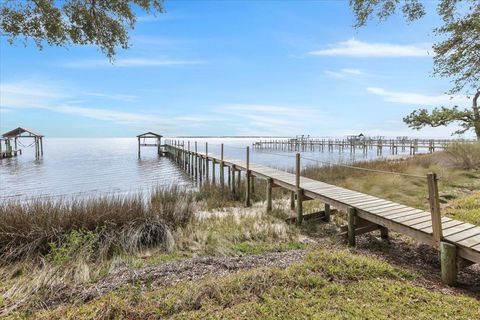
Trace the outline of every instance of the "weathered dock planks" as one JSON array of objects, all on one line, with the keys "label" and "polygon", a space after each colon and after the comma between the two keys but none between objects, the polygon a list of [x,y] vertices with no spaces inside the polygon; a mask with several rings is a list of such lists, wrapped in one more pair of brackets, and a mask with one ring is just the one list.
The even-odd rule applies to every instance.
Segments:
[{"label": "weathered dock planks", "polygon": [[[249,149],[246,150],[246,161],[234,159],[225,158],[223,154],[223,144],[221,150],[222,154],[218,156],[210,153],[186,150],[183,146],[177,146],[167,143],[165,147],[168,154],[186,170],[193,163],[197,173],[197,162],[199,174],[209,181],[205,173],[208,169],[209,163],[218,163],[222,169],[220,174],[223,178],[223,168],[228,170],[228,184],[233,192],[238,191],[240,176],[235,177],[235,173],[245,172],[248,181],[253,178],[265,179],[267,183],[267,212],[272,208],[271,190],[274,186],[284,188],[292,192],[291,207],[296,208],[297,214],[296,223],[301,224],[303,215],[302,202],[311,199],[318,199],[327,205],[329,212],[331,207],[348,213],[348,241],[350,245],[355,245],[355,236],[362,233],[380,229],[382,238],[388,237],[388,230],[404,234],[438,249],[442,254],[442,278],[448,285],[456,285],[456,264],[452,265],[452,259],[457,260],[456,256],[474,263],[480,263],[480,227],[470,224],[440,216],[440,209],[438,205],[438,192],[435,174],[429,174],[427,178],[429,187],[431,212],[421,210],[380,198],[300,176],[300,153],[296,157],[296,174],[291,173],[258,164],[250,163],[249,158]],[[250,181],[246,187],[247,196],[246,205],[250,205]],[[226,182],[221,178],[221,184]]]}]

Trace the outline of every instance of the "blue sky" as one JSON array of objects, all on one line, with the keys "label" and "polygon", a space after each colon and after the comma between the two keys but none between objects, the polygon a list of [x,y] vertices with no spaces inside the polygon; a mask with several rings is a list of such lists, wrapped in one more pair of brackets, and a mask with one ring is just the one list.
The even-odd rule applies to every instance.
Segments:
[{"label": "blue sky", "polygon": [[453,128],[426,129],[418,132],[408,128],[400,119],[416,108],[458,104],[467,108],[471,103],[463,96],[450,97],[444,94],[449,88],[448,80],[431,77],[432,64],[431,45],[435,40],[430,30],[440,22],[433,12],[419,22],[407,26],[399,16],[381,24],[374,22],[365,28],[353,29],[354,18],[346,1],[166,1],[166,13],[153,17],[140,12],[137,27],[130,33],[132,49],[119,51],[114,65],[94,46],[61,48],[46,46],[41,52],[31,43],[25,47],[20,40],[13,47],[2,37],[0,44],[0,126],[2,132],[18,126],[27,127],[52,137],[129,137],[145,131],[154,131],[167,135],[293,135],[336,136],[362,132],[369,135],[447,137]]}]

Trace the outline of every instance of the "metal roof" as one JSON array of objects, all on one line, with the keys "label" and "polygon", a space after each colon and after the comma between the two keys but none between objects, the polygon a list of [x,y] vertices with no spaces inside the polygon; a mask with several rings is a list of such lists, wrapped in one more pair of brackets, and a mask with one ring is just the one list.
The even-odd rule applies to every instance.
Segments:
[{"label": "metal roof", "polygon": [[163,137],[164,136],[151,132],[147,132],[139,135],[137,135],[137,137],[142,138],[154,137],[159,138]]},{"label": "metal roof", "polygon": [[27,137],[29,136],[34,137],[44,137],[44,136],[31,130],[19,127],[3,134],[2,137],[7,138],[12,138],[20,136],[24,133],[28,133],[29,134]]}]

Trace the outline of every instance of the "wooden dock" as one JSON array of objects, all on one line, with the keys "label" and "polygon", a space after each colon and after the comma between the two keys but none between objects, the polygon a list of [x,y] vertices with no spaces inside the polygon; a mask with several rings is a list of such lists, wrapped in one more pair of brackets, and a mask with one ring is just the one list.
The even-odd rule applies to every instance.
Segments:
[{"label": "wooden dock", "polygon": [[301,136],[287,139],[278,139],[260,140],[253,143],[252,147],[256,149],[263,150],[295,151],[346,152],[354,153],[359,152],[366,153],[370,150],[375,150],[379,156],[385,152],[397,155],[399,151],[403,153],[408,153],[412,155],[422,151],[427,151],[430,153],[440,150],[445,149],[448,144],[458,141],[465,142],[472,142],[477,140],[439,139],[414,139],[403,137],[388,139],[380,137],[362,137],[353,136],[342,139],[324,138],[313,138]]},{"label": "wooden dock", "polygon": [[[331,207],[346,212],[348,217],[348,226],[344,227],[350,245],[355,245],[355,236],[376,230],[381,230],[382,239],[388,237],[388,230],[404,234],[436,248],[441,252],[442,278],[445,283],[452,285],[456,284],[457,265],[460,260],[465,260],[466,264],[480,263],[480,227],[467,223],[440,216],[440,208],[438,198],[437,178],[435,174],[430,174],[424,178],[428,183],[431,212],[428,212],[376,197],[300,176],[300,153],[296,157],[296,174],[249,162],[249,147],[246,148],[246,160],[240,160],[224,158],[222,143],[220,156],[208,153],[208,144],[205,145],[205,152],[199,152],[197,144],[190,146],[189,141],[187,146],[169,141],[166,145],[167,154],[182,167],[185,171],[201,181],[211,181],[228,185],[232,192],[238,192],[241,171],[246,178],[246,205],[250,205],[251,182],[253,177],[267,180],[267,211],[272,209],[271,191],[273,187],[281,187],[290,191],[292,196],[291,200],[292,208],[296,208],[297,214],[296,222],[301,224],[303,215],[303,202],[313,199],[318,199],[325,204],[325,212],[327,219]],[[215,177],[216,172],[215,165],[218,165],[220,177]],[[225,182],[225,169],[229,180]]]}]

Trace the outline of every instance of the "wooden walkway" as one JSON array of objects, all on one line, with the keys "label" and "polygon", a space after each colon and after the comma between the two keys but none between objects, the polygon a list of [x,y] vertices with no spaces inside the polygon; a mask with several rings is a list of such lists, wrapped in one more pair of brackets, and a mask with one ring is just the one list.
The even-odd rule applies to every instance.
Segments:
[{"label": "wooden walkway", "polygon": [[455,246],[455,255],[474,263],[480,263],[480,227],[445,217],[441,217],[440,230],[440,241],[435,240],[432,219],[432,213],[369,195],[336,186],[304,177],[300,177],[297,185],[297,175],[265,166],[234,159],[228,159],[220,156],[187,150],[167,144],[167,150],[187,171],[194,169],[194,161],[199,161],[208,177],[208,167],[210,162],[212,167],[210,172],[214,179],[215,165],[223,163],[223,167],[233,171],[233,178],[236,171],[248,172],[250,176],[265,179],[274,185],[295,192],[301,189],[303,196],[301,200],[318,199],[324,203],[342,211],[355,213],[355,220],[352,232],[356,234],[358,229],[362,228],[371,231],[379,228],[366,227],[365,223],[407,235],[421,242],[441,249],[440,242]]}]

